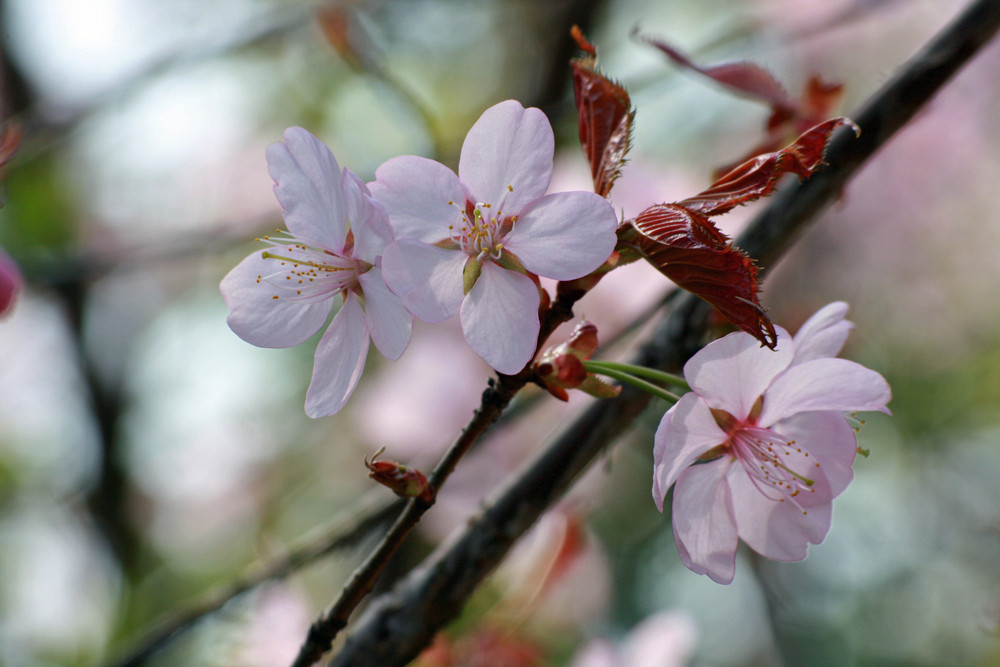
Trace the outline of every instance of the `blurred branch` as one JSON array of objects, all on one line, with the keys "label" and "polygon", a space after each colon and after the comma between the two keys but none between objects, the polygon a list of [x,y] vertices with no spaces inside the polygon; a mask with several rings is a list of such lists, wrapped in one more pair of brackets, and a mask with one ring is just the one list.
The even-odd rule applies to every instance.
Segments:
[{"label": "blurred branch", "polygon": [[126,655],[114,663],[115,667],[133,667],[142,664],[163,647],[191,628],[205,616],[220,609],[234,599],[251,590],[268,582],[282,578],[323,557],[357,544],[379,526],[387,522],[398,513],[405,503],[399,499],[392,500],[384,499],[367,507],[351,509],[347,519],[342,519],[315,537],[310,538],[301,545],[292,548],[285,556],[256,567],[241,578],[218,589],[185,609],[172,613],[170,618],[163,621],[142,640]]},{"label": "blurred branch", "polygon": [[[558,439],[527,464],[493,495],[492,502],[461,532],[442,545],[391,591],[373,600],[331,665],[404,665],[417,656],[441,627],[456,617],[477,586],[498,565],[512,545],[569,486],[582,471],[631,424],[650,399],[626,388],[618,398],[592,404]],[[1000,27],[1000,0],[980,0],[972,4],[906,64],[854,117],[863,130],[859,140],[843,130],[834,138],[827,155],[828,167],[807,181],[778,194],[737,242],[753,256],[770,264],[788,248],[794,236],[826,205],[837,197],[847,181],[867,159],[883,146]],[[675,372],[700,347],[707,329],[708,305],[686,294],[632,362]]]},{"label": "blurred branch", "polygon": [[22,120],[31,141],[21,159],[30,159],[57,143],[84,121],[96,112],[114,105],[132,95],[149,79],[186,65],[196,64],[241,48],[257,45],[304,25],[313,18],[318,2],[312,2],[290,8],[270,9],[251,19],[222,39],[213,33],[213,39],[205,39],[199,48],[189,44],[182,45],[179,50],[151,60],[142,67],[138,68],[110,90],[95,96],[91,101],[76,108],[62,118],[49,118],[43,108],[35,105],[24,110]]}]

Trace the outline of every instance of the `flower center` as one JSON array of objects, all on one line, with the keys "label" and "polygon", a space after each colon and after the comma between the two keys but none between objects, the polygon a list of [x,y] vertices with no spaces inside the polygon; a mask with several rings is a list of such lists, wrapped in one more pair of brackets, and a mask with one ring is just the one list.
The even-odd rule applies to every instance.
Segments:
[{"label": "flower center", "polygon": [[720,447],[737,458],[755,486],[765,497],[780,502],[788,500],[807,513],[802,504],[800,495],[804,493],[815,493],[814,481],[803,472],[821,465],[792,440],[771,429],[756,426],[756,416],[741,420],[721,411],[713,410],[716,420],[729,433],[729,439]]},{"label": "flower center", "polygon": [[263,256],[273,268],[272,272],[258,275],[257,284],[266,283],[279,291],[272,298],[312,303],[331,298],[341,291],[357,288],[358,276],[371,268],[367,263],[356,260],[351,256],[351,240],[350,236],[344,252],[340,254],[283,233],[281,236],[266,236],[261,239],[273,248],[263,252]]},{"label": "flower center", "polygon": [[[466,200],[464,210],[453,201],[449,201],[449,205],[460,209],[460,220],[455,224],[449,225],[450,239],[459,246],[461,250],[481,262],[487,258],[499,260],[503,254],[504,240],[514,228],[518,216],[504,216],[503,207],[506,200],[506,194],[495,208],[490,202],[478,202],[474,204]],[[512,186],[508,185],[507,192],[513,192]]]}]

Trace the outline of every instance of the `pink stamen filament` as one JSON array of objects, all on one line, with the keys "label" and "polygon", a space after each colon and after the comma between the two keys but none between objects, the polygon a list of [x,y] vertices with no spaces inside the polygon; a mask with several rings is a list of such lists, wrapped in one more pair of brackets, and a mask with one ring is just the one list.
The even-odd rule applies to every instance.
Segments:
[{"label": "pink stamen filament", "polygon": [[277,261],[275,272],[257,277],[257,283],[265,282],[283,292],[271,298],[308,303],[326,300],[339,292],[356,288],[358,275],[370,268],[363,262],[293,238],[279,238],[263,237],[265,241],[282,250],[280,254],[265,250],[261,257]]},{"label": "pink stamen filament", "polygon": [[[754,426],[743,425],[731,432],[729,444],[732,452],[740,461],[755,487],[767,498],[781,502],[788,499],[802,510],[801,504],[795,499],[804,489],[813,492],[815,481],[791,469],[786,462],[786,457],[791,456],[795,441],[786,439],[774,431]],[[781,496],[775,497],[770,494],[771,490],[778,491]]]},{"label": "pink stamen filament", "polygon": [[448,202],[450,206],[454,206],[460,210],[460,220],[458,229],[453,225],[449,225],[450,239],[460,246],[463,251],[481,262],[488,257],[498,261],[503,254],[505,237],[512,232],[516,223],[516,216],[504,217],[503,208],[508,193],[514,190],[509,184],[494,215],[490,215],[493,208],[492,204],[485,202],[472,203],[467,201],[463,210],[454,200]]}]

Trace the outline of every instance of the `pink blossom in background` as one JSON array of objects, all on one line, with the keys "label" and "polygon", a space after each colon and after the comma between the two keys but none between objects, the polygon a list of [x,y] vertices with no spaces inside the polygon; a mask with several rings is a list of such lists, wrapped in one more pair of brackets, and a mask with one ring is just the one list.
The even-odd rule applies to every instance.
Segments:
[{"label": "pink blossom in background", "polygon": [[763,556],[784,562],[805,559],[808,544],[822,542],[830,527],[833,499],[842,492],[853,477],[852,465],[857,451],[856,433],[843,412],[873,410],[886,412],[891,390],[881,375],[854,362],[832,358],[841,348],[852,325],[843,319],[848,306],[838,301],[823,308],[805,323],[794,339],[780,327],[778,348],[771,352],[746,333],[733,333],[706,346],[688,361],[683,372],[692,390],[667,412],[655,433],[653,497],[661,511],[666,492],[674,484],[672,525],[680,557],[687,567],[720,583],[732,582],[739,539]]},{"label": "pink blossom in background", "polygon": [[344,301],[317,346],[313,375],[304,406],[309,417],[317,417],[337,413],[350,397],[362,373],[371,339],[386,357],[395,360],[402,354],[410,338],[413,319],[384,283],[380,266],[382,250],[394,239],[380,206],[372,201],[364,183],[348,169],[341,170],[329,149],[306,130],[292,127],[285,131],[285,141],[268,147],[267,160],[276,195],[282,207],[289,234],[264,239],[271,247],[248,256],[223,279],[220,289],[231,311],[227,320],[232,330],[247,342],[263,347],[290,347],[306,341],[325,324],[339,294]]},{"label": "pink blossom in background", "polygon": [[661,612],[649,617],[635,627],[620,646],[606,639],[591,640],[575,655],[570,667],[682,667],[689,664],[697,642],[697,631],[693,619],[680,612]]},{"label": "pink blossom in background", "polygon": [[11,309],[23,285],[23,276],[16,262],[0,247],[0,316],[7,314]]},{"label": "pink blossom in background", "polygon": [[507,374],[519,372],[533,357],[539,328],[539,288],[533,275],[562,280],[578,279],[598,268],[609,257],[616,243],[617,218],[609,202],[591,192],[565,192],[546,195],[553,169],[554,135],[544,113],[511,100],[490,107],[469,131],[462,148],[458,175],[435,161],[410,155],[391,159],[377,169],[375,183],[368,184],[376,200],[384,205],[398,240],[385,249],[384,268],[387,283],[417,318],[434,324],[459,314],[465,336],[472,349],[496,370]]}]

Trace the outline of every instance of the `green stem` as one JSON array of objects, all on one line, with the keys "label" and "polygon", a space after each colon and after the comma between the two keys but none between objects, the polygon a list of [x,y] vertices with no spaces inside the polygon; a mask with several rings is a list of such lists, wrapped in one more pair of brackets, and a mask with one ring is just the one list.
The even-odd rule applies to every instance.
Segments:
[{"label": "green stem", "polygon": [[606,367],[596,368],[590,368],[589,365],[593,363],[588,361],[583,364],[588,371],[615,379],[661,398],[672,404],[680,400],[680,397],[652,383],[637,377],[626,372]]},{"label": "green stem", "polygon": [[661,382],[683,389],[686,393],[691,388],[683,377],[662,371],[641,366],[619,362],[590,360],[584,362],[584,367],[590,372],[602,374],[609,370],[627,373],[634,376],[642,377]]}]

